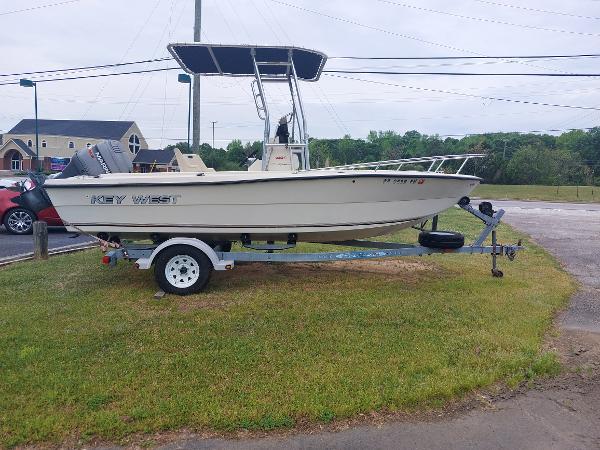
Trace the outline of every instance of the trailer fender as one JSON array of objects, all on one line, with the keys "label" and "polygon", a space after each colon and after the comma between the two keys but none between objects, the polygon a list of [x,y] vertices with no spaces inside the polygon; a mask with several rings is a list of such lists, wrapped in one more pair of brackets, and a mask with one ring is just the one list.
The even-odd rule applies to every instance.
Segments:
[{"label": "trailer fender", "polygon": [[153,263],[158,254],[164,249],[174,245],[188,245],[196,248],[203,252],[210,260],[213,266],[214,270],[222,271],[232,269],[234,265],[234,260],[221,260],[213,249],[205,242],[195,238],[172,238],[160,244],[152,253],[148,258],[141,258],[136,261],[136,264],[139,269],[149,269]]}]

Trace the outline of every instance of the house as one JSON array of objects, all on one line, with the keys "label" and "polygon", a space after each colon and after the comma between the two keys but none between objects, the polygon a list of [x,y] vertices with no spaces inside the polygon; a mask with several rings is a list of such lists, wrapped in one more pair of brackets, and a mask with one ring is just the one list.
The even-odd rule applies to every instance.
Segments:
[{"label": "house", "polygon": [[172,149],[155,150],[147,149],[139,151],[133,160],[133,168],[134,172],[148,173],[149,172],[170,172],[179,170],[174,150]]},{"label": "house", "polygon": [[[63,166],[67,164],[71,156],[80,149],[89,148],[98,143],[108,139],[120,141],[124,149],[129,149],[131,158],[135,157],[140,150],[147,148],[147,143],[136,123],[132,121],[61,120],[54,120],[38,119],[39,155],[43,170],[62,170]],[[0,144],[0,170],[19,171],[28,170],[35,167],[36,144],[35,119],[23,119],[14,127],[2,136]]]}]

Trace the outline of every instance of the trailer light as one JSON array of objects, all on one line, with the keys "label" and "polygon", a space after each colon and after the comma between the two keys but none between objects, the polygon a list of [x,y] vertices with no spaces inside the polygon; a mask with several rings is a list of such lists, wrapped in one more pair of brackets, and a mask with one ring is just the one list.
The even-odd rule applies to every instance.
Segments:
[{"label": "trailer light", "polygon": [[139,269],[139,263],[136,262],[134,265],[135,268],[138,269]]},{"label": "trailer light", "polygon": [[107,255],[106,255],[102,257],[102,264],[109,265],[111,261],[111,257]]}]

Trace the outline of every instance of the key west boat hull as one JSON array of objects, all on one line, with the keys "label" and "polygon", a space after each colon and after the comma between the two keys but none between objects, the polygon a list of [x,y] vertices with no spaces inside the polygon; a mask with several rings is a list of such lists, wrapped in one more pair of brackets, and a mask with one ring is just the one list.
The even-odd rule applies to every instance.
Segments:
[{"label": "key west boat hull", "polygon": [[141,239],[153,237],[191,236],[210,241],[239,240],[244,233],[254,241],[286,241],[294,234],[297,241],[328,242],[378,236],[412,226],[449,208],[479,185],[480,178],[466,175],[410,171],[394,171],[312,170],[295,173],[267,172],[166,173],[144,174],[113,174],[90,177],[83,176],[46,181],[45,189],[59,214],[70,230],[126,238]]}]

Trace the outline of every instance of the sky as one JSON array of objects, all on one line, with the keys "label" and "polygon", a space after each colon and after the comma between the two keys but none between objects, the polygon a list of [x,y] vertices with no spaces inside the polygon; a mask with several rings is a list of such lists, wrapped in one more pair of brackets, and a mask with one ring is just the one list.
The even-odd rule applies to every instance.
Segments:
[{"label": "sky", "polygon": [[[322,51],[329,56],[325,69],[360,70],[486,72],[600,73],[600,58],[507,61],[431,60],[348,60],[335,57],[407,57],[540,55],[600,53],[600,0],[456,0],[451,2],[440,0],[202,0],[202,42],[230,44],[291,45]],[[600,125],[600,110],[555,107],[507,102],[479,97],[493,97],[600,109],[600,78],[500,77],[454,77],[434,75],[347,75],[350,79],[324,74],[317,83],[301,83],[310,136],[318,138],[366,137],[370,130],[418,131],[426,134],[457,135],[501,131],[520,131],[583,128]],[[193,41],[194,0],[0,0],[0,75],[143,60],[168,56],[167,43]],[[187,140],[187,86],[177,82],[177,70],[101,78],[38,83],[39,118],[53,119],[135,120],[152,149]],[[257,116],[248,78],[203,77],[201,84],[201,141],[212,143],[212,124],[215,120],[215,145],[224,147],[231,139],[262,140],[263,123]],[[0,133],[6,132],[22,118],[33,118],[33,91],[16,85],[0,85]],[[267,92],[273,121],[291,110],[284,90],[276,85]],[[176,67],[174,60],[113,69],[115,71]],[[20,76],[0,76],[0,84]]]}]

